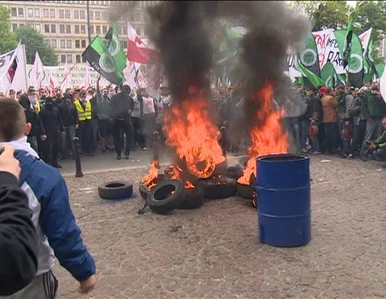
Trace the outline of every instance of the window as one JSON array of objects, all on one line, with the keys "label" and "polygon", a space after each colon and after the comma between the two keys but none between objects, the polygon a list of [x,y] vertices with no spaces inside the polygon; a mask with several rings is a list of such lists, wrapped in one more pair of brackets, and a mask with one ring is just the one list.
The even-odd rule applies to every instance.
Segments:
[{"label": "window", "polygon": [[72,48],[72,41],[71,40],[67,40],[66,44],[67,42],[67,48],[70,49]]},{"label": "window", "polygon": [[81,25],[80,29],[81,28],[80,32],[81,30],[81,34],[85,34],[86,33],[86,29],[85,25]]},{"label": "window", "polygon": [[16,31],[18,27],[17,24],[12,24],[12,31],[15,32]]},{"label": "window", "polygon": [[105,34],[107,33],[107,26],[104,25],[102,28],[102,33]]},{"label": "window", "polygon": [[100,13],[101,12],[97,11],[95,13],[95,18],[96,20],[100,20]]},{"label": "window", "polygon": [[81,55],[76,55],[76,63],[81,63]]},{"label": "window", "polygon": [[64,10],[60,9],[59,12],[59,18],[63,19],[64,17]]},{"label": "window", "polygon": [[60,41],[60,48],[63,48],[61,49],[65,48],[65,41],[66,40],[62,39]]},{"label": "window", "polygon": [[78,10],[74,10],[74,19],[79,19],[79,11]]},{"label": "window", "polygon": [[101,26],[100,25],[96,25],[96,34],[101,34]]},{"label": "window", "polygon": [[134,17],[133,12],[129,12],[128,20],[131,22],[134,21]]},{"label": "window", "polygon": [[127,34],[127,25],[123,25],[122,28],[122,34],[125,35]]},{"label": "window", "polygon": [[45,41],[48,46],[50,46],[50,40],[48,39],[46,40]]},{"label": "window", "polygon": [[89,13],[90,20],[93,20],[94,14],[93,10],[92,12],[91,10]]},{"label": "window", "polygon": [[64,63],[62,64],[66,63],[66,55],[65,54],[61,54],[61,63]]},{"label": "window", "polygon": [[76,25],[74,26],[75,30],[75,34],[79,34],[79,25]]},{"label": "window", "polygon": [[80,40],[75,40],[75,48],[80,48]]},{"label": "window", "polygon": [[40,33],[41,31],[41,29],[40,24],[35,24],[35,30]]},{"label": "window", "polygon": [[18,15],[19,17],[23,17],[24,15],[24,8],[18,8]]},{"label": "window", "polygon": [[40,17],[40,9],[39,8],[35,8],[35,17]]},{"label": "window", "polygon": [[71,25],[66,25],[66,32],[67,34],[71,34]]},{"label": "window", "polygon": [[126,50],[128,45],[128,44],[127,40],[124,40],[123,42],[123,46]]},{"label": "window", "polygon": [[65,10],[65,18],[70,19],[70,10]]},{"label": "window", "polygon": [[85,58],[82,56],[82,63],[86,63],[87,62]]},{"label": "window", "polygon": [[68,63],[72,63],[72,54],[67,54],[67,61]]},{"label": "window", "polygon": [[82,48],[86,48],[86,40],[82,40],[81,43]]},{"label": "window", "polygon": [[50,9],[50,18],[55,18],[55,9]]},{"label": "window", "polygon": [[60,29],[60,31],[59,29],[60,34],[64,34],[65,32],[65,25],[61,24],[59,25]]},{"label": "window", "polygon": [[92,24],[90,27],[90,34],[94,34],[94,27]]},{"label": "window", "polygon": [[56,24],[51,24],[51,33],[56,33]]},{"label": "window", "polygon": [[57,48],[57,41],[58,40],[54,39],[52,41],[51,39],[51,44],[52,48]]},{"label": "window", "polygon": [[136,22],[140,22],[141,17],[140,19],[140,13],[135,13],[135,20]]},{"label": "window", "polygon": [[107,12],[106,11],[102,11],[102,20],[107,20]]},{"label": "window", "polygon": [[50,26],[47,24],[45,24],[44,27],[44,32],[46,33],[50,33]]},{"label": "window", "polygon": [[49,10],[47,9],[43,9],[43,14],[44,18],[48,18],[49,16]]},{"label": "window", "polygon": [[85,19],[85,12],[86,11],[82,10],[80,12],[80,19]]},{"label": "window", "polygon": [[13,6],[11,10],[12,16],[12,17],[16,17],[17,15],[17,9],[14,7]]},{"label": "window", "polygon": [[33,9],[32,8],[28,8],[28,17],[33,17]]}]

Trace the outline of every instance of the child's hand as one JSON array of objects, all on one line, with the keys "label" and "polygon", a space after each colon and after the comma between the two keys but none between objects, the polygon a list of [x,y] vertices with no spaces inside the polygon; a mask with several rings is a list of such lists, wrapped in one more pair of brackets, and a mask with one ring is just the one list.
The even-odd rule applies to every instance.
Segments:
[{"label": "child's hand", "polygon": [[92,275],[86,280],[82,282],[80,282],[80,286],[78,288],[78,292],[84,294],[88,293],[89,292],[94,288],[96,281],[95,275]]}]

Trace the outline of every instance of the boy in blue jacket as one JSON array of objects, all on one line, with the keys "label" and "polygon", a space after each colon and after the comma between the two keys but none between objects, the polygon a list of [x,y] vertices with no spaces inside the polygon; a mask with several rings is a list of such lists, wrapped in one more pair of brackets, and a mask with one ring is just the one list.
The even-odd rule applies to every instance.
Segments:
[{"label": "boy in blue jacket", "polygon": [[15,157],[19,160],[21,169],[20,182],[20,187],[28,196],[29,206],[32,211],[32,220],[37,230],[39,242],[38,253],[38,267],[35,279],[27,286],[13,295],[1,298],[24,299],[53,299],[56,295],[58,283],[52,271],[56,257],[62,266],[69,271],[76,280],[80,282],[79,293],[86,293],[94,288],[96,267],[92,257],[83,243],[80,230],[76,222],[70,206],[66,184],[63,178],[57,170],[41,161],[36,153],[27,142],[27,136],[31,126],[26,120],[23,108],[17,101],[10,99],[1,99],[0,104],[0,145],[9,144],[15,148]]}]

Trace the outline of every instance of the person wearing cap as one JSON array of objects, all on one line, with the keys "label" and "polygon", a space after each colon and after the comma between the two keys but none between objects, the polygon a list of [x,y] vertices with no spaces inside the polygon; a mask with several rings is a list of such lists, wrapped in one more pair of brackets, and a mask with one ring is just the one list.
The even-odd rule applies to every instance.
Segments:
[{"label": "person wearing cap", "polygon": [[366,93],[367,99],[367,104],[364,108],[364,112],[367,120],[364,140],[362,146],[361,155],[362,161],[367,161],[369,154],[369,149],[367,143],[371,140],[378,138],[381,134],[382,130],[382,118],[386,115],[385,111],[386,107],[385,103],[379,91],[379,87],[377,83],[373,83],[370,90]]}]

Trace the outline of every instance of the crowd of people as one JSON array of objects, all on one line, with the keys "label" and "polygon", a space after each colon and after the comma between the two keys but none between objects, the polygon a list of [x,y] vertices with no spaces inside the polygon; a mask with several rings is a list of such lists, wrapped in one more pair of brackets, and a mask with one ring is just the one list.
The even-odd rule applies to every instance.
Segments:
[{"label": "crowd of people", "polygon": [[[358,157],[364,161],[371,159],[386,161],[386,104],[380,93],[379,84],[375,82],[370,84],[365,84],[360,89],[348,86],[339,86],[335,88],[293,87],[291,95],[284,96],[284,100],[274,100],[274,108],[282,111],[282,123],[289,133],[291,150],[298,153],[315,155],[324,154],[330,155],[334,154],[339,155],[343,158],[351,159]],[[220,88],[216,94],[218,104],[219,124],[227,126],[229,140],[228,150],[237,153],[243,144],[248,138],[237,123],[244,120],[243,97],[236,88]]]},{"label": "crowd of people", "polygon": [[57,168],[61,167],[58,161],[74,157],[74,138],[79,137],[81,148],[81,155],[94,156],[95,152],[100,149],[102,153],[109,151],[116,151],[116,157],[119,161],[124,153],[125,159],[129,159],[130,152],[139,149],[146,150],[152,146],[152,134],[155,129],[160,129],[163,115],[164,107],[170,106],[170,97],[167,87],[161,87],[161,94],[158,98],[154,98],[148,94],[145,88],[139,88],[135,93],[127,84],[119,88],[108,87],[100,88],[98,80],[96,88],[78,89],[80,88],[66,89],[63,93],[59,88],[52,94],[45,89],[35,90],[34,86],[30,86],[27,93],[16,92],[12,89],[9,93],[10,97],[18,100],[25,112],[29,129],[27,133],[28,141],[34,149],[45,162]]}]

